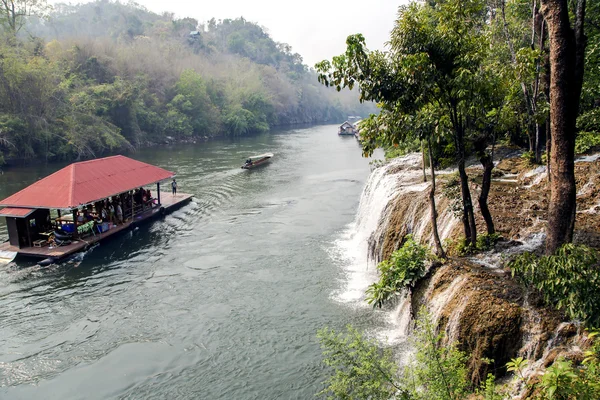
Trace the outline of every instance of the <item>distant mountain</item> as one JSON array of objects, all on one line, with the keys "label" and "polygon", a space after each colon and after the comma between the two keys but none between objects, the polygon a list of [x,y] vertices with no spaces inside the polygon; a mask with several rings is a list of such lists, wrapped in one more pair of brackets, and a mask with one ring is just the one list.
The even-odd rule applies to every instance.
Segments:
[{"label": "distant mountain", "polygon": [[373,104],[359,104],[357,92],[337,92],[318,83],[315,74],[287,44],[277,43],[259,26],[242,18],[219,21],[213,19],[203,25],[193,18],[174,19],[172,14],[158,15],[138,5],[106,1],[98,1],[74,6],[61,4],[55,6],[48,19],[31,18],[19,34],[19,44],[6,40],[0,45],[0,159],[26,159],[41,156],[50,159],[75,159],[164,141],[167,136],[185,139],[223,135],[240,135],[267,130],[271,127],[286,124],[343,121],[347,115],[366,115],[376,110]]}]

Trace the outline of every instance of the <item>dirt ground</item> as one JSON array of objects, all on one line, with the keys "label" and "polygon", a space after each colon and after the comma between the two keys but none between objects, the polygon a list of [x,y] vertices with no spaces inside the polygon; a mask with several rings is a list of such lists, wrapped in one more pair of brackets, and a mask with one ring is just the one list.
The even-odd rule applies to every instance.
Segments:
[{"label": "dirt ground", "polygon": [[[496,166],[488,202],[494,221],[496,230],[507,239],[519,240],[532,234],[543,230],[546,224],[549,198],[547,175],[543,166],[539,167],[530,165],[523,159],[519,157],[505,158]],[[600,249],[600,159],[589,162],[576,162],[575,167],[577,190],[577,214],[575,230],[575,242],[585,244]],[[479,197],[482,169],[473,167],[468,171],[473,184],[475,198]],[[485,232],[485,226],[481,216],[477,215],[478,232]]]}]

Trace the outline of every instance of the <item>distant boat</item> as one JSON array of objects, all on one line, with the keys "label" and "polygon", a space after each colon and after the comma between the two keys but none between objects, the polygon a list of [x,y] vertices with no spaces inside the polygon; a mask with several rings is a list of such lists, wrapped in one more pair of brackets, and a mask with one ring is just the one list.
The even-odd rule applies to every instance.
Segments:
[{"label": "distant boat", "polygon": [[259,166],[268,163],[273,156],[273,154],[271,153],[267,153],[263,154],[249,157],[246,161],[241,167],[243,169],[251,169]]}]

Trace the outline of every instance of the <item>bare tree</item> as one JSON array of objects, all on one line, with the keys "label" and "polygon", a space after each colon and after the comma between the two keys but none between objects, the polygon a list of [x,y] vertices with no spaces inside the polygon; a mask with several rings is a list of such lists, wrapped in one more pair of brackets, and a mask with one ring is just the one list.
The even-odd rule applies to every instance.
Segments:
[{"label": "bare tree", "polygon": [[27,17],[34,16],[45,18],[47,17],[51,7],[46,0],[0,0],[0,23],[11,36],[14,39],[25,23]]}]

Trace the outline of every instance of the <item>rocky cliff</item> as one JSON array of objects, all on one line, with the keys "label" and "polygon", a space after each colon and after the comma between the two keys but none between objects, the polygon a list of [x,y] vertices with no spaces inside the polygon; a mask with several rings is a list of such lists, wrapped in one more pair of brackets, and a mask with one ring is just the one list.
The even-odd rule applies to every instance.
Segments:
[{"label": "rocky cliff", "polygon": [[[453,257],[442,265],[432,267],[407,298],[398,305],[397,314],[411,314],[397,316],[402,334],[410,334],[413,318],[419,308],[423,306],[429,310],[440,329],[446,333],[446,340],[459,343],[459,347],[471,354],[469,365],[472,381],[478,382],[491,372],[501,376],[505,373],[505,363],[514,357],[521,356],[530,360],[529,374],[533,376],[539,368],[548,365],[560,354],[575,358],[581,357],[585,339],[577,322],[567,321],[562,314],[542,306],[541,301],[525,291],[512,277],[505,264],[511,256],[526,251],[540,251],[543,244],[548,201],[546,171],[544,167],[532,168],[516,154],[506,150],[499,153],[503,160],[496,164],[489,203],[497,230],[504,238],[491,251],[471,257]],[[410,233],[423,243],[433,246],[428,199],[429,183],[423,181],[420,155],[410,155],[392,161],[374,171],[361,199],[361,208],[369,207],[377,198],[377,206],[370,209],[379,214],[377,226],[372,226],[367,240],[371,265],[385,259],[400,246],[405,235]],[[600,248],[600,175],[599,156],[581,157],[576,164],[578,195],[578,208],[575,241]],[[447,243],[457,239],[462,235],[460,221],[453,212],[456,200],[450,187],[455,173],[452,169],[439,172],[440,189],[436,196],[439,218],[438,222],[441,239]],[[478,196],[483,169],[473,164],[468,170],[473,198]],[[479,233],[486,232],[483,220],[477,209]],[[516,387],[514,393],[522,392],[522,388]],[[384,195],[375,196],[375,190]]]}]

